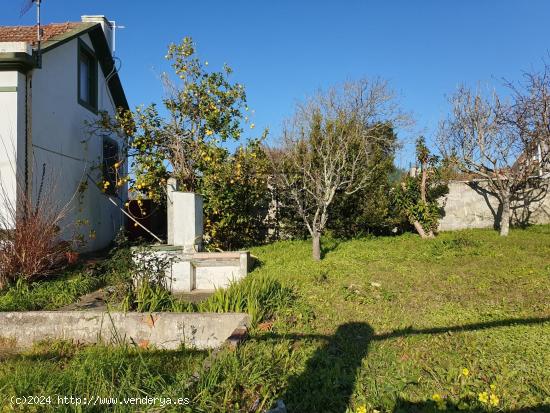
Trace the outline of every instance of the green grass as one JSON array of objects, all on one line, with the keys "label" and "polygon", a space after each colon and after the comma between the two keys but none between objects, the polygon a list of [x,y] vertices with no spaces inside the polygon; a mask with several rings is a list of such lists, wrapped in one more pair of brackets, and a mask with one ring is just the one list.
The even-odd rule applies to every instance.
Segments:
[{"label": "green grass", "polygon": [[[505,411],[509,412],[550,411],[550,226],[536,226],[523,230],[513,230],[506,239],[489,230],[465,231],[441,234],[437,239],[424,241],[411,234],[398,237],[372,238],[347,241],[325,240],[324,259],[320,264],[310,261],[310,243],[303,241],[286,241],[256,248],[252,251],[263,263],[249,277],[273,279],[296,295],[275,313],[273,323],[253,329],[249,340],[235,351],[227,349],[215,354],[185,350],[175,352],[142,350],[130,347],[108,348],[100,346],[81,347],[64,343],[44,343],[23,354],[14,354],[7,349],[0,353],[0,396],[9,410],[8,399],[14,395],[43,395],[123,397],[158,396],[191,398],[188,407],[165,407],[159,411],[260,412],[273,406],[276,399],[283,397],[291,413],[383,411],[392,412],[428,412],[443,408],[443,403],[432,400],[435,393],[442,398],[448,411]],[[51,405],[34,411],[143,411],[148,409],[121,405],[105,407]],[[491,407],[478,401],[479,393],[499,396],[498,406]]]},{"label": "green grass", "polygon": [[21,311],[44,310],[53,310],[75,302],[82,295],[92,292],[105,285],[105,281],[102,277],[98,277],[80,268],[75,268],[50,279],[38,281],[29,284],[22,282],[17,283],[0,292],[0,311]]}]

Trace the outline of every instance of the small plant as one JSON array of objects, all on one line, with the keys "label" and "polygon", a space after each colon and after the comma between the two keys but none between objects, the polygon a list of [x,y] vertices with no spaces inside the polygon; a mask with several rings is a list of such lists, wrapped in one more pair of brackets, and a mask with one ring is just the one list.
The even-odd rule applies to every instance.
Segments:
[{"label": "small plant", "polygon": [[123,257],[130,260],[128,271],[122,280],[122,284],[126,289],[126,294],[122,303],[122,308],[126,311],[132,310],[142,312],[151,312],[156,311],[171,310],[174,305],[174,300],[167,287],[167,282],[166,271],[171,265],[171,259],[165,256],[160,255],[150,251],[145,248],[138,248],[132,252],[130,257]]},{"label": "small plant", "polygon": [[451,239],[437,240],[431,246],[429,255],[438,259],[446,255],[454,256],[458,256],[466,254],[470,255],[474,255],[478,254],[479,247],[482,246],[480,242],[464,234],[459,232]]}]

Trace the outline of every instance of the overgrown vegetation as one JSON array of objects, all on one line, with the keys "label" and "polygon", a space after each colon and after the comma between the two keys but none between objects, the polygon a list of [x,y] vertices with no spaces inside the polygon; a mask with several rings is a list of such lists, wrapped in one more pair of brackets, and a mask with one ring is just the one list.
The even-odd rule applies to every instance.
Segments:
[{"label": "overgrown vegetation", "polygon": [[55,189],[51,181],[44,182],[47,177],[43,176],[38,196],[34,201],[24,189],[17,186],[17,191],[13,195],[0,181],[0,290],[10,284],[16,283],[20,280],[31,281],[50,276],[61,269],[72,259],[71,249],[74,243],[62,241],[61,237],[71,240],[72,235],[70,226],[66,222],[66,216],[69,209],[69,205],[60,204],[55,198]]},{"label": "overgrown vegetation", "polygon": [[262,321],[269,320],[297,306],[297,297],[292,288],[284,285],[273,277],[253,274],[238,282],[231,282],[227,288],[216,290],[212,296],[201,302],[192,303],[171,294],[165,284],[165,270],[170,261],[151,254],[147,254],[146,250],[141,250],[137,253],[142,257],[132,270],[131,274],[137,276],[136,279],[128,278],[123,281],[122,285],[126,290],[119,306],[125,311],[151,312],[160,311],[189,312],[213,312],[217,313],[232,312],[242,312],[250,314],[253,326]]},{"label": "overgrown vegetation", "polygon": [[126,292],[126,286],[132,270],[131,253],[128,243],[121,232],[115,242],[115,246],[106,256],[98,258],[81,258],[79,263],[71,265],[46,279],[36,281],[20,279],[0,292],[0,311],[53,310],[74,303],[79,297],[110,285],[113,289],[111,296],[113,301],[120,301]]},{"label": "overgrown vegetation", "polygon": [[438,200],[448,192],[448,166],[436,156],[430,153],[423,136],[416,141],[416,155],[420,169],[414,176],[408,175],[395,187],[392,197],[396,208],[415,229],[422,238],[433,238],[437,231],[442,212]]},{"label": "overgrown vegetation", "polygon": [[[258,323],[249,340],[235,350],[224,349],[215,355],[190,350],[158,351],[127,347],[80,346],[63,343],[41,344],[21,355],[11,355],[9,347],[1,351],[0,382],[2,405],[8,406],[11,395],[60,395],[86,397],[138,397],[142,395],[190,398],[190,405],[176,408],[164,407],[164,411],[223,412],[262,412],[283,397],[289,412],[430,412],[443,411],[490,412],[547,412],[550,404],[549,354],[544,349],[550,346],[550,309],[547,297],[550,293],[550,226],[534,226],[524,230],[512,230],[507,238],[489,229],[445,233],[419,244],[417,235],[407,234],[396,237],[371,237],[349,241],[325,240],[325,258],[320,264],[310,260],[310,244],[306,241],[284,241],[252,249],[263,262],[250,276],[250,280],[270,279],[291,287],[303,303],[277,315],[269,322]],[[108,407],[79,406],[82,411],[135,412],[136,406],[115,405]],[[43,411],[75,411],[74,406],[40,406]]]},{"label": "overgrown vegetation", "polygon": [[[227,288],[218,290],[204,302],[192,303],[170,293],[165,284],[164,271],[169,262],[165,259],[157,258],[153,255],[148,255],[145,248],[138,248],[132,251],[131,245],[120,233],[114,247],[103,259],[95,259],[86,264],[76,265],[54,278],[44,281],[28,282],[22,279],[0,293],[0,311],[53,310],[73,303],[81,296],[107,286],[109,291],[106,295],[111,310],[147,312],[163,311],[186,312],[242,312],[250,314],[253,325],[286,315],[294,309],[298,309],[299,318],[308,317],[307,306],[302,306],[292,287],[285,285],[275,277],[253,274],[239,282],[232,282]],[[134,262],[131,255],[140,253],[145,259]]]},{"label": "overgrown vegetation", "polygon": [[[155,204],[165,207],[167,179],[171,177],[178,179],[178,190],[196,192],[204,196],[205,232],[204,243],[208,249],[232,249],[264,243],[268,238],[269,221],[266,216],[272,196],[268,186],[268,165],[262,144],[267,132],[250,139],[243,139],[243,127],[254,130],[253,111],[247,105],[244,85],[231,80],[232,69],[226,65],[219,71],[211,70],[206,62],[198,57],[195,44],[191,38],[185,38],[180,44],[170,44],[166,57],[173,70],[172,74],[163,73],[164,88],[167,94],[161,111],[155,104],[111,116],[102,112],[99,121],[88,125],[89,134],[100,137],[107,133],[116,135],[123,144],[121,161],[115,163],[111,174],[117,177],[113,184],[123,188],[127,183],[140,208],[143,198],[151,199]],[[100,186],[105,192],[112,185],[105,179]],[[227,141],[237,147],[234,151],[228,149]]]}]

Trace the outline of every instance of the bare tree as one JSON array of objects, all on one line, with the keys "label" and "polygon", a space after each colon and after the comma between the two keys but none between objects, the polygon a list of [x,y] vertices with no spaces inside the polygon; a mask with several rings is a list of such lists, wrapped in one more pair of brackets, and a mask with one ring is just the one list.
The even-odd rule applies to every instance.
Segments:
[{"label": "bare tree", "polygon": [[512,92],[509,102],[505,102],[494,92],[488,95],[462,87],[450,98],[452,113],[442,125],[439,138],[442,151],[445,155],[454,159],[461,170],[485,181],[489,189],[498,199],[501,205],[501,213],[499,225],[502,237],[508,235],[511,215],[511,204],[513,197],[526,187],[530,178],[541,173],[548,164],[550,102],[548,66],[542,74],[527,74],[524,82],[517,85],[507,82],[506,85]]},{"label": "bare tree", "polygon": [[374,147],[382,139],[388,139],[386,134],[380,132],[384,128],[400,125],[408,119],[399,109],[395,101],[395,97],[385,81],[378,79],[372,81],[365,79],[354,82],[345,83],[340,87],[319,93],[305,103],[297,106],[294,117],[285,126],[280,147],[271,151],[274,168],[275,185],[285,191],[297,214],[301,217],[313,241],[312,255],[314,260],[321,260],[321,236],[326,227],[329,216],[329,209],[337,193],[353,194],[366,186],[371,175],[371,159]]},{"label": "bare tree", "polygon": [[[519,136],[524,145],[529,146],[530,150],[525,152],[525,156],[533,155],[529,173],[541,176],[547,175],[550,171],[550,67],[547,63],[541,72],[532,71],[524,74],[523,82],[516,84],[509,82],[504,83],[511,92],[513,100],[510,110],[506,117],[506,121]],[[527,160],[522,157],[519,162],[524,166]]]}]

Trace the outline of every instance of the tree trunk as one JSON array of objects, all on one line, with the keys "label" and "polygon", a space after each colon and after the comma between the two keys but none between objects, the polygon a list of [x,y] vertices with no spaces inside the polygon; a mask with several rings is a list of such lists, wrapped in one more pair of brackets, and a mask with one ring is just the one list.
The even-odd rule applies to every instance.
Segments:
[{"label": "tree trunk", "polygon": [[509,232],[510,218],[510,197],[509,193],[504,193],[502,200],[502,214],[500,220],[500,236],[507,236]]},{"label": "tree trunk", "polygon": [[312,256],[313,260],[318,261],[322,260],[321,259],[321,245],[320,234],[315,232],[312,238]]},{"label": "tree trunk", "polygon": [[422,239],[433,238],[434,236],[433,232],[431,231],[427,234],[424,229],[420,222],[416,221],[414,221],[413,224],[416,230],[421,237]]}]

